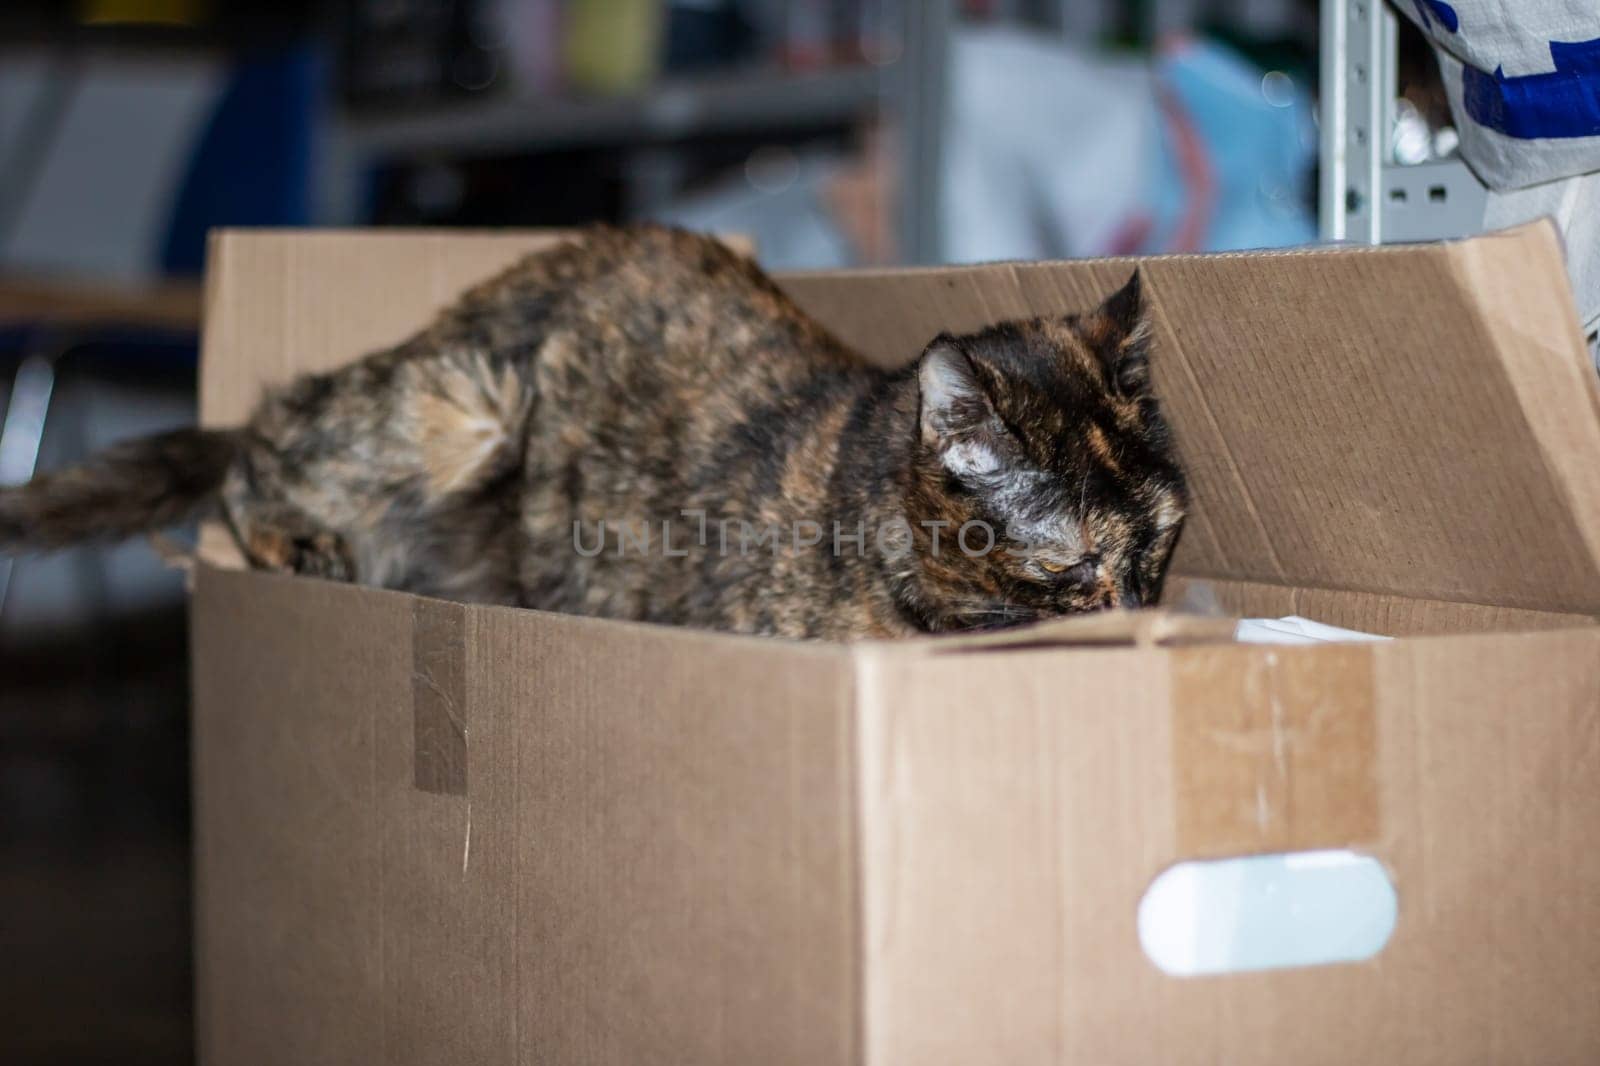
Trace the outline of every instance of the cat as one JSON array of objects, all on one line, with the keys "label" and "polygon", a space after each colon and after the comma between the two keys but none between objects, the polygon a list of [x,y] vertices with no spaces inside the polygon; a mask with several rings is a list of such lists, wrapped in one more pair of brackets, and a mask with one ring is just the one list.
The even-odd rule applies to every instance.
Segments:
[{"label": "cat", "polygon": [[224,520],[251,566],[463,600],[781,637],[846,640],[980,629],[1153,600],[1187,507],[1186,484],[1149,380],[1151,333],[1139,272],[1095,310],[936,336],[913,364],[894,372],[871,368],[802,311],[753,262],[711,239],[660,226],[595,227],[471,290],[415,337],[330,373],[305,376],[267,395],[243,428],[180,431],[117,446],[82,464],[0,492],[0,551],[37,550],[137,534],[213,512]]}]

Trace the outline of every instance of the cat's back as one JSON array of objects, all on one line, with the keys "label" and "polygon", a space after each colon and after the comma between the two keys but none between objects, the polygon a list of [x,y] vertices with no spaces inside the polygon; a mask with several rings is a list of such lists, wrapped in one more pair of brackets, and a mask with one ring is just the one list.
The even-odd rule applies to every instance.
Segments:
[{"label": "cat's back", "polygon": [[751,260],[715,238],[660,225],[589,226],[557,246],[530,255],[501,275],[471,290],[428,331],[431,345],[467,345],[501,351],[543,352],[545,359],[559,361],[575,349],[584,353],[586,366],[614,377],[631,361],[643,358],[678,377],[718,379],[731,370],[749,366],[750,360],[847,365],[855,360],[829,333],[812,320]]},{"label": "cat's back", "polygon": [[855,403],[877,380],[873,372],[802,312],[753,262],[715,240],[664,227],[590,229],[562,247],[532,257],[469,295],[453,315],[454,328],[484,331],[503,358],[522,358],[520,378],[529,386],[531,416],[523,439],[520,576],[526,604],[607,616],[680,621],[713,616],[709,587],[727,596],[746,579],[759,585],[764,566],[755,563],[711,579],[702,568],[712,564],[697,550],[671,556],[573,552],[574,530],[651,529],[688,511],[714,515],[774,514],[792,508],[820,514],[837,437]]}]

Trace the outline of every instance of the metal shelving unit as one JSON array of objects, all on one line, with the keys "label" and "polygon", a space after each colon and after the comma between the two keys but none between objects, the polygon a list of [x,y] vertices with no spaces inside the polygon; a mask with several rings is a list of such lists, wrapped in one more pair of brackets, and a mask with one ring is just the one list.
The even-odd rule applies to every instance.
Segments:
[{"label": "metal shelving unit", "polygon": [[521,148],[559,149],[638,142],[670,141],[688,137],[752,131],[774,126],[820,125],[852,119],[879,102],[888,71],[866,65],[802,73],[756,71],[663,82],[633,97],[554,98],[515,95],[439,106],[410,114],[344,115],[336,132],[350,148],[363,152],[398,154],[490,153]]},{"label": "metal shelving unit", "polygon": [[663,146],[693,138],[843,124],[878,110],[895,115],[902,168],[900,218],[902,255],[908,263],[938,262],[939,140],[945,113],[944,100],[948,35],[955,20],[955,0],[902,4],[901,55],[894,63],[878,67],[863,64],[802,73],[759,70],[668,80],[629,97],[557,98],[512,94],[496,99],[473,100],[401,114],[345,113],[333,123],[322,158],[322,218],[337,222],[352,221],[361,164],[378,157],[419,159],[616,146],[631,150],[642,174],[655,174]]},{"label": "metal shelving unit", "polygon": [[902,259],[909,264],[934,264],[943,262],[941,238],[941,167],[943,132],[947,109],[949,38],[956,17],[953,0],[929,0],[925,3],[904,3],[903,53],[899,63],[896,103],[900,121],[900,230]]},{"label": "metal shelving unit", "polygon": [[1373,244],[1444,239],[1481,232],[1488,192],[1459,158],[1403,166],[1394,162],[1392,145],[1395,117],[1398,17],[1382,0],[1320,0],[1321,121],[1319,211],[1323,239]]}]

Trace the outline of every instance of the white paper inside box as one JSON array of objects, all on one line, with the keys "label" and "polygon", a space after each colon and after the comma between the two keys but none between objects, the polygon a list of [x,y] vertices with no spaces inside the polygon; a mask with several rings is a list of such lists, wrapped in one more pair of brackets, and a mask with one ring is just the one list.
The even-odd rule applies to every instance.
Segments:
[{"label": "white paper inside box", "polygon": [[[1140,262],[1156,312],[1155,384],[1174,424],[1196,499],[1166,589],[1169,610],[1090,616],[988,637],[845,645],[791,643],[476,606],[238,570],[212,535],[194,594],[198,1025],[205,1063],[1267,1063],[1600,1062],[1600,848],[1600,629],[1600,407],[1552,231],[1541,225],[1453,244],[1151,259]],[[201,411],[207,424],[237,424],[264,387],[404,338],[462,290],[555,236],[224,232],[212,240]],[[1141,949],[1137,911],[1151,882],[1180,862],[1343,848],[1380,861],[1398,904],[1392,937],[1363,961],[1189,978],[1164,974]],[[796,299],[874,361],[904,362],[938,331],[1091,306],[1126,279],[1134,260],[795,275],[780,280]],[[1239,646],[1227,621],[1184,609],[1307,617],[1401,639],[1304,647]]]}]

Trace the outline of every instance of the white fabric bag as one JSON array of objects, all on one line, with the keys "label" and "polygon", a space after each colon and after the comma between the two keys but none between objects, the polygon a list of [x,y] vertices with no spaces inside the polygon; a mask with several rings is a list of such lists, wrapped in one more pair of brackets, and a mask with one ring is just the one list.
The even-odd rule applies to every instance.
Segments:
[{"label": "white fabric bag", "polygon": [[1580,316],[1598,361],[1600,352],[1594,340],[1600,324],[1600,40],[1600,4],[1590,0],[1397,0],[1397,8],[1417,24],[1432,41],[1461,142],[1460,154],[1490,189],[1484,228],[1500,228],[1548,215],[1556,221],[1567,244],[1568,270]]},{"label": "white fabric bag", "polygon": [[1396,6],[1428,35],[1438,54],[1442,78],[1462,140],[1460,151],[1488,186],[1497,190],[1515,189],[1600,170],[1600,4],[1585,0],[1400,0]]}]

